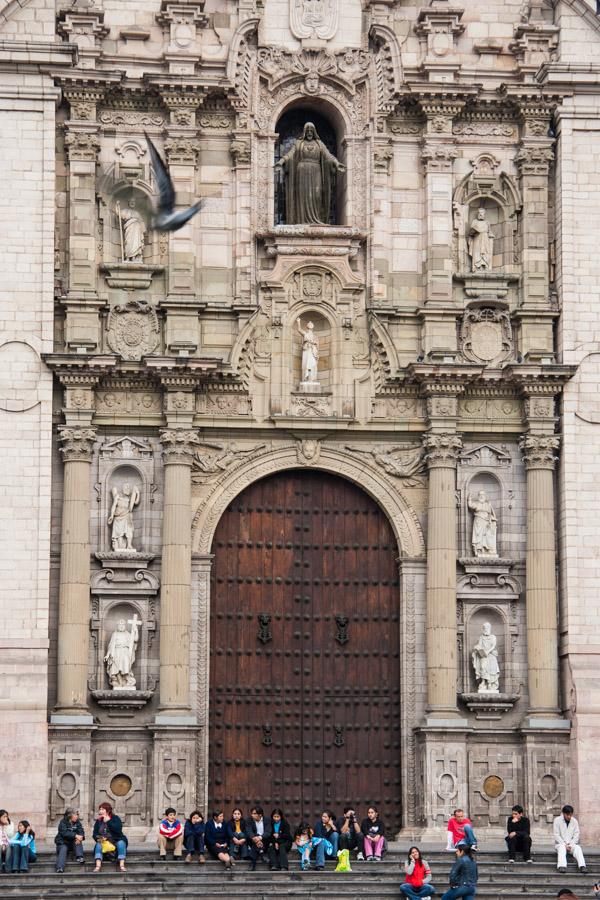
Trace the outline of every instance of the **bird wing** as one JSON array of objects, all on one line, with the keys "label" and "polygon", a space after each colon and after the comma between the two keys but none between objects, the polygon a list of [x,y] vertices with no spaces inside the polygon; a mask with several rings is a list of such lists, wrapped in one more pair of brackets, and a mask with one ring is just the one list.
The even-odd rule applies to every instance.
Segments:
[{"label": "bird wing", "polygon": [[145,132],[145,136],[149,147],[154,174],[159,190],[158,207],[159,213],[167,213],[172,212],[175,202],[175,192],[172,181],[167,168],[157,149],[147,134]]}]

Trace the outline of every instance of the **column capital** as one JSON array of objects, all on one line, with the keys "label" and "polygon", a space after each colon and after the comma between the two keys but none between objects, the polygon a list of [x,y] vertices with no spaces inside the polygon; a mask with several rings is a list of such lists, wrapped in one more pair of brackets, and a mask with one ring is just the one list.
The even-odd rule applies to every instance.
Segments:
[{"label": "column capital", "polygon": [[91,462],[93,450],[93,445],[96,438],[96,429],[88,427],[83,428],[59,425],[59,438],[62,443],[60,451],[62,453],[64,462],[80,461]]},{"label": "column capital", "polygon": [[186,465],[191,467],[199,440],[197,433],[193,430],[177,429],[166,429],[161,431],[160,438],[163,449],[163,461],[165,465]]},{"label": "column capital", "polygon": [[519,446],[525,462],[525,465],[528,470],[535,469],[553,469],[558,458],[556,454],[560,445],[560,437],[553,435],[526,434],[520,439]]},{"label": "column capital", "polygon": [[101,147],[101,143],[98,130],[75,130],[69,127],[65,139],[65,145],[70,162],[79,161],[96,162]]},{"label": "column capital", "polygon": [[425,170],[427,173],[436,172],[443,172],[452,173],[454,159],[458,156],[458,150],[454,144],[425,141],[422,145],[422,149],[421,153]]},{"label": "column capital", "polygon": [[461,438],[457,435],[453,433],[428,433],[423,436],[422,442],[425,454],[425,460],[429,468],[455,468],[463,446]]},{"label": "column capital", "polygon": [[552,144],[547,142],[541,143],[537,143],[522,142],[516,156],[515,161],[521,177],[528,175],[537,175],[548,176],[550,165],[554,159],[554,152],[552,148]]}]

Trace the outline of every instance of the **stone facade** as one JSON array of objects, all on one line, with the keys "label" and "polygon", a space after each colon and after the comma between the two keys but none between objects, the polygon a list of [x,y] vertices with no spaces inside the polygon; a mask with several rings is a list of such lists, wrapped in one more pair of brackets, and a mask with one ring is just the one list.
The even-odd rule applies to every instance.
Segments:
[{"label": "stone facade", "polygon": [[[188,0],[61,2],[0,2],[2,142],[13,173],[5,206],[8,305],[1,340],[5,549],[2,714],[9,745],[6,806],[33,819],[54,821],[66,805],[78,804],[87,816],[102,798],[117,803],[132,835],[144,836],[168,803],[183,809],[206,805],[209,741],[209,627],[212,539],[221,515],[245,486],[268,474],[310,465],[358,483],[384,510],[397,538],[400,573],[402,820],[406,832],[436,830],[461,803],[492,832],[517,800],[527,806],[537,828],[546,829],[563,802],[574,801],[586,829],[598,828],[578,775],[590,771],[600,723],[593,616],[597,532],[591,513],[597,491],[595,430],[600,422],[594,226],[600,206],[600,163],[594,145],[600,125],[600,20],[587,0],[474,2],[379,0],[312,3]],[[345,168],[335,185],[333,222],[321,226],[287,225],[274,165],[294,124],[317,117]],[[205,198],[200,213],[176,233],[142,228],[143,251],[128,261],[121,216],[146,209],[155,191],[145,132],[166,159],[181,205]],[[107,641],[121,619],[139,623],[131,690],[112,690],[106,672]],[[497,638],[499,692],[480,693],[470,656],[486,621]],[[497,556],[473,551],[470,497],[484,491],[496,514]],[[313,322],[320,349],[316,390],[302,385],[298,318]],[[135,549],[124,551],[109,520],[114,497],[127,485],[136,499],[122,521]],[[473,221],[489,224],[492,251],[486,263],[473,248]],[[36,773],[25,788],[15,776],[24,733]]]}]

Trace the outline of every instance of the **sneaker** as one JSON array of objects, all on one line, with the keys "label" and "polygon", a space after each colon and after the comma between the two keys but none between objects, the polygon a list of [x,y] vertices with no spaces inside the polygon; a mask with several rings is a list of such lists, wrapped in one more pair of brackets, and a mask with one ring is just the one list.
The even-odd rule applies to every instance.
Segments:
[{"label": "sneaker", "polygon": [[192,854],[190,853],[188,853],[185,858],[185,862],[186,864],[190,864],[192,861]]},{"label": "sneaker", "polygon": [[533,864],[533,860],[534,859],[530,858],[525,861],[528,864]]},{"label": "sneaker", "polygon": [[369,861],[374,861],[374,856],[367,856],[366,860]]},{"label": "sneaker", "polygon": [[375,856],[374,859],[374,861],[379,862],[383,861],[382,860],[381,856]]},{"label": "sneaker", "polygon": [[580,873],[584,873],[587,871],[586,866],[581,866],[579,867],[579,871]]},{"label": "sneaker", "polygon": [[316,868],[316,870],[320,871],[324,870],[324,866],[322,865],[317,865]]},{"label": "sneaker", "polygon": [[477,852],[478,850],[478,849],[477,845],[472,845],[470,849],[471,849],[472,852]]},{"label": "sneaker", "polygon": [[78,857],[77,860],[78,864],[83,865],[85,861],[83,857]]},{"label": "sneaker", "polygon": [[513,864],[513,865],[515,864],[515,860],[513,859],[509,859],[508,862],[509,864]]},{"label": "sneaker", "polygon": [[564,874],[567,872],[567,868],[565,867],[558,867],[557,871],[562,874]]},{"label": "sneaker", "polygon": [[365,859],[364,853],[360,852],[357,855],[357,861],[364,861]]},{"label": "sneaker", "polygon": [[63,874],[65,869],[59,868],[55,870],[57,874]]}]

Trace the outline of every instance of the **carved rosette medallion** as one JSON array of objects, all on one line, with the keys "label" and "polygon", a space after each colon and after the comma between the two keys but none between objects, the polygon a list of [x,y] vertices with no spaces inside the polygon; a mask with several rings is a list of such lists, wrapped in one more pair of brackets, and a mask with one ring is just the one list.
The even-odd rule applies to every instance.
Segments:
[{"label": "carved rosette medallion", "polygon": [[59,426],[59,438],[62,444],[60,451],[63,457],[64,463],[76,461],[91,462],[94,442],[96,438],[96,432],[94,428],[79,428],[67,426]]},{"label": "carved rosette medallion", "polygon": [[510,356],[513,348],[511,323],[508,311],[503,309],[490,307],[481,307],[467,310],[463,318],[460,337],[462,354],[467,360],[490,365],[498,365]]},{"label": "carved rosette medallion", "polygon": [[146,301],[130,301],[114,306],[109,313],[107,323],[107,341],[110,348],[125,360],[139,360],[145,355],[152,353],[157,347],[159,340],[159,322],[155,311]]},{"label": "carved rosette medallion", "polygon": [[322,40],[329,40],[333,38],[338,30],[339,16],[339,0],[290,0],[290,29],[295,38],[302,40],[310,38]]},{"label": "carved rosette medallion", "polygon": [[160,432],[160,440],[162,445],[163,461],[165,465],[172,464],[186,465],[191,467],[194,460],[194,456],[197,447],[200,442],[198,436],[194,431],[182,429],[166,429]]},{"label": "carved rosette medallion", "polygon": [[423,446],[425,453],[425,461],[429,468],[438,467],[455,467],[462,449],[462,441],[460,437],[452,433],[430,433],[423,436]]},{"label": "carved rosette medallion", "polygon": [[526,468],[529,469],[553,469],[558,458],[556,454],[560,445],[560,440],[558,436],[539,435],[529,434],[522,437],[519,443],[519,448],[522,452]]}]

